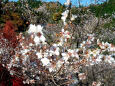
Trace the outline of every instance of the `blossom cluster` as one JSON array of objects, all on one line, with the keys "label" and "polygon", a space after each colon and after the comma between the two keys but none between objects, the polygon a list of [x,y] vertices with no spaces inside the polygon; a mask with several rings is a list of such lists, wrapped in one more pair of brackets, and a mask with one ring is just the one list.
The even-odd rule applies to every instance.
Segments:
[{"label": "blossom cluster", "polygon": [[[47,40],[43,32],[43,27],[40,25],[35,26],[37,25],[30,24],[29,28],[26,35],[24,35],[21,33],[19,33],[16,37],[19,42],[19,44],[13,49],[14,54],[13,54],[9,56],[7,52],[3,51],[3,44],[0,40],[0,57],[2,57],[0,62],[3,66],[7,68],[11,75],[15,75],[20,76],[23,78],[23,83],[26,84],[33,84],[37,83],[39,84],[43,83],[47,81],[47,83],[53,82],[56,86],[58,82],[63,81],[60,85],[64,85],[64,83],[70,84],[73,83],[77,83],[80,81],[78,80],[82,80],[86,79],[87,73],[84,73],[80,71],[80,68],[82,68],[82,66],[88,66],[97,64],[105,62],[106,63],[108,63],[112,65],[115,65],[115,46],[107,42],[102,42],[98,39],[95,38],[95,34],[88,34],[87,36],[87,40],[83,41],[78,48],[71,48],[72,44],[73,43],[71,43],[74,37],[71,35],[73,34],[63,27],[57,38],[56,42],[52,43],[51,44],[47,43]],[[69,11],[70,10],[66,10],[66,11],[62,13],[62,18],[61,18],[65,26],[67,25],[66,18],[68,17]],[[93,81],[92,86],[100,86],[100,84],[101,82],[98,83],[94,82]],[[72,15],[71,21],[73,21],[78,16]],[[77,79],[71,76],[74,74],[78,74],[78,78]],[[10,47],[5,47],[6,50],[10,49],[8,48]],[[7,40],[4,39],[5,43],[7,43]],[[68,0],[68,3],[70,3],[70,0]],[[5,52],[5,58],[4,56],[3,52],[4,54]]]},{"label": "blossom cluster", "polygon": [[[84,73],[80,73],[79,69],[81,65],[85,65],[87,66],[97,64],[101,62],[105,62],[115,65],[115,59],[113,58],[115,51],[115,46],[107,42],[106,43],[102,42],[100,42],[98,38],[97,41],[94,37],[94,34],[90,34],[89,33],[88,38],[85,42],[84,40],[77,49],[70,49],[72,48],[67,46],[67,45],[69,41],[67,40],[72,39],[72,36],[70,32],[66,30],[62,29],[62,30],[60,33],[60,35],[59,42],[51,44],[52,45],[47,44],[47,40],[44,35],[42,31],[43,27],[41,25],[37,25],[37,26],[31,24],[29,30],[26,32],[29,33],[25,36],[20,33],[17,37],[18,41],[19,39],[19,44],[15,49],[15,54],[9,59],[9,63],[3,63],[1,64],[6,65],[6,67],[10,72],[11,75],[15,75],[15,74],[25,77],[22,79],[24,79],[23,83],[32,84],[36,82],[41,80],[43,77],[41,79],[41,75],[42,75],[46,76],[47,74],[50,78],[52,74],[53,75],[57,74],[58,71],[60,71],[60,74],[65,73],[65,77],[68,79],[69,79],[68,75],[70,75],[73,73],[79,73],[79,78],[80,80],[85,79],[86,75],[85,77]],[[108,55],[104,54],[104,52],[108,52]],[[59,77],[58,75],[57,79]]]}]

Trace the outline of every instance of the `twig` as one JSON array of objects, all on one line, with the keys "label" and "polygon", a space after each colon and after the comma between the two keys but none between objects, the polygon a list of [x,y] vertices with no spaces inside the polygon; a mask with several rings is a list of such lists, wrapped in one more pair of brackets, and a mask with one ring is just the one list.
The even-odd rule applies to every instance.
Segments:
[{"label": "twig", "polygon": [[57,85],[55,81],[53,76],[51,76],[51,79],[56,86],[60,86],[61,85]]},{"label": "twig", "polygon": [[65,82],[60,85],[61,86],[62,85],[66,85],[71,83],[75,81],[74,80],[70,80],[70,81]]},{"label": "twig", "polygon": [[65,63],[63,63],[63,64],[60,68],[53,76],[58,75],[56,74],[60,73],[61,69],[63,68]]}]

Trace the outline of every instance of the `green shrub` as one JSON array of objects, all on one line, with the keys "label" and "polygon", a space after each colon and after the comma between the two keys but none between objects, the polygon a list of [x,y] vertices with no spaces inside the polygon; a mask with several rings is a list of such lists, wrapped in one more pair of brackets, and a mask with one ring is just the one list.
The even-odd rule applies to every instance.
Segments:
[{"label": "green shrub", "polygon": [[115,27],[115,19],[112,19],[112,21],[108,23],[104,24],[104,28],[108,28]]},{"label": "green shrub", "polygon": [[71,13],[74,14],[78,14],[79,12],[78,8],[76,7],[72,7],[71,9]]},{"label": "green shrub", "polygon": [[99,5],[90,5],[90,9],[92,13],[93,12],[97,17],[101,16],[105,17],[104,16],[107,18],[108,17],[104,15],[107,14],[109,16],[111,16],[114,11],[115,13],[115,0],[110,0],[107,2],[105,2]]},{"label": "green shrub", "polygon": [[61,18],[61,12],[57,12],[59,13],[54,13],[53,16],[53,20],[55,21],[59,21]]},{"label": "green shrub", "polygon": [[48,17],[50,17],[48,19],[48,23],[53,23],[51,24],[55,23],[58,23],[60,21],[61,17],[61,13],[64,11],[65,7],[59,3],[50,2],[46,4],[46,8],[49,13],[50,13]]},{"label": "green shrub", "polygon": [[37,8],[42,5],[42,2],[39,0],[28,0],[29,6],[32,8]]}]

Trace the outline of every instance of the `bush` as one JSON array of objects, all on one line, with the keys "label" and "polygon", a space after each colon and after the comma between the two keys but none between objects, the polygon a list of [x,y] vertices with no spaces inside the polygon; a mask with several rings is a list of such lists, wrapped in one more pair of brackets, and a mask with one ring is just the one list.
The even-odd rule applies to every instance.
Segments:
[{"label": "bush", "polygon": [[42,5],[42,2],[39,0],[28,0],[28,3],[31,8],[37,8]]},{"label": "bush", "polygon": [[64,11],[65,7],[59,3],[49,2],[51,3],[47,3],[46,6],[47,11],[51,14],[47,15],[49,16],[48,22],[51,23],[58,23],[59,21],[60,19],[61,21],[61,13]]},{"label": "bush", "polygon": [[[90,10],[94,13],[96,13],[94,14],[98,17],[101,16],[105,16],[106,13],[108,16],[112,15],[113,12],[115,12],[115,5],[114,7],[115,1],[114,0],[110,0],[107,2],[105,2],[100,5],[90,5]],[[107,16],[106,15],[106,17],[107,17]]]},{"label": "bush", "polygon": [[18,43],[16,36],[16,31],[15,33],[16,29],[12,23],[10,22],[12,21],[7,21],[3,30],[3,35],[5,39],[6,39],[11,43],[12,47],[16,47],[17,45],[17,41]]}]

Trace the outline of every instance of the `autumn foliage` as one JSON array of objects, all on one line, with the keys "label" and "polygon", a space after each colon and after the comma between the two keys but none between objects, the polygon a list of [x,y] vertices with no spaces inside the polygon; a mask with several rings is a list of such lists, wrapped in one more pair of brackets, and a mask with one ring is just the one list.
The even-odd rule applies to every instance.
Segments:
[{"label": "autumn foliage", "polygon": [[0,64],[0,78],[1,76],[0,81],[0,86],[30,86],[28,85],[24,85],[21,78],[15,76],[11,76],[8,70]]},{"label": "autumn foliage", "polygon": [[3,34],[4,38],[8,40],[11,44],[12,47],[16,47],[18,40],[17,42],[16,34],[15,30],[17,29],[15,29],[16,27],[15,28],[11,21],[7,21],[3,30]]}]

